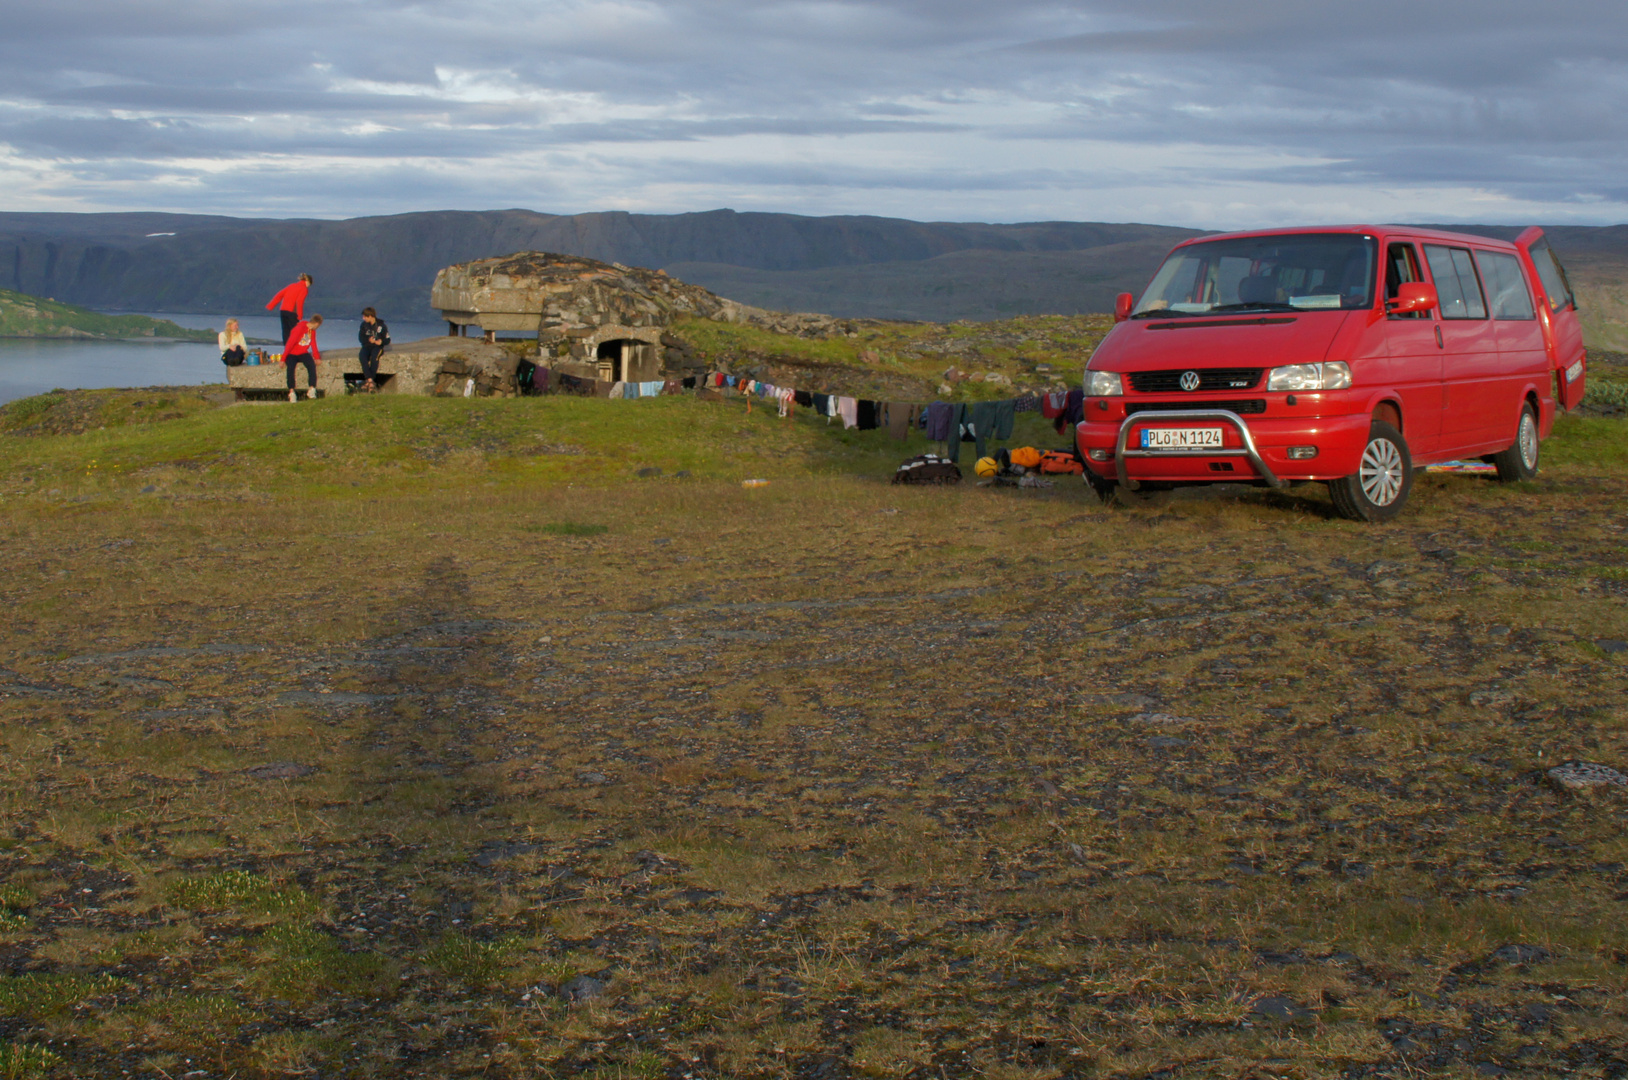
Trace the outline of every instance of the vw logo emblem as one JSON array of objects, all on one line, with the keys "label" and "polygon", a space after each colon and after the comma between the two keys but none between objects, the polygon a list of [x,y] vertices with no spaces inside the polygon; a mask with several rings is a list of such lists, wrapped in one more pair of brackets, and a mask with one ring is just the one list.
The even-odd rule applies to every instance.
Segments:
[{"label": "vw logo emblem", "polygon": [[1184,391],[1192,392],[1198,389],[1200,385],[1200,375],[1195,371],[1188,370],[1182,374],[1179,381],[1180,388]]}]

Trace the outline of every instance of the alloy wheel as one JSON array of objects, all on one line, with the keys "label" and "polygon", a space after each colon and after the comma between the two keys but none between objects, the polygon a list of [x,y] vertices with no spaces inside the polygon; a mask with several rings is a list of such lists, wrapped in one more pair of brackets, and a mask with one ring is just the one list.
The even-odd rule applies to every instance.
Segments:
[{"label": "alloy wheel", "polygon": [[1366,497],[1375,506],[1389,506],[1401,493],[1404,477],[1404,464],[1400,451],[1389,439],[1377,438],[1370,441],[1364,451],[1359,468],[1359,482]]},{"label": "alloy wheel", "polygon": [[1535,472],[1537,467],[1539,442],[1536,422],[1529,409],[1523,412],[1518,433],[1518,445],[1521,459],[1527,471]]}]

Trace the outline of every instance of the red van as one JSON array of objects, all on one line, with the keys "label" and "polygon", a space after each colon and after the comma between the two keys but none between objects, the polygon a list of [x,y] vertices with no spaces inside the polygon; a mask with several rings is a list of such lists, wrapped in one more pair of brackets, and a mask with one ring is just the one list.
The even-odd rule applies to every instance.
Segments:
[{"label": "red van", "polygon": [[1415,465],[1469,458],[1494,462],[1501,481],[1531,478],[1539,468],[1539,441],[1550,433],[1556,408],[1575,408],[1585,389],[1586,361],[1575,301],[1563,267],[1539,228],[1529,228],[1513,242],[1418,228],[1343,226],[1241,233],[1197,238],[1174,248],[1140,299],[1120,294],[1115,325],[1086,363],[1084,414],[1075,434],[1092,485],[1106,497],[1120,484],[1129,489],[1225,482],[1283,486],[1290,482],[1325,481],[1340,515],[1370,522],[1397,515],[1408,497]]}]

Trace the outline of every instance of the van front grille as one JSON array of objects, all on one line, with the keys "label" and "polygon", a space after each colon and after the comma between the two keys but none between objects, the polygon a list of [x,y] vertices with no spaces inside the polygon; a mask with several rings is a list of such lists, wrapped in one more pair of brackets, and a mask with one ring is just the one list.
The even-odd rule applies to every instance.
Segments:
[{"label": "van front grille", "polygon": [[1212,391],[1253,388],[1261,378],[1264,368],[1229,368],[1207,369],[1185,368],[1164,370],[1127,373],[1133,390],[1143,393],[1167,393],[1185,390],[1180,383],[1181,378],[1187,371],[1194,371],[1199,377],[1199,384],[1195,391]]},{"label": "van front grille", "polygon": [[1160,411],[1226,410],[1241,415],[1260,414],[1266,411],[1266,399],[1220,400],[1199,400],[1185,398],[1171,401],[1139,401],[1126,403],[1126,415],[1143,412]]}]

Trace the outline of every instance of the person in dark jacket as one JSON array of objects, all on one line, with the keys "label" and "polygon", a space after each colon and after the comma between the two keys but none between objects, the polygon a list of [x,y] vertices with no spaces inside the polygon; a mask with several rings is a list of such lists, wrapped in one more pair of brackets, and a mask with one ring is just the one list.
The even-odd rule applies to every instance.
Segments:
[{"label": "person in dark jacket", "polygon": [[380,357],[385,347],[391,343],[387,325],[377,317],[376,309],[367,306],[362,312],[362,321],[359,328],[359,360],[364,380],[364,390],[369,393],[377,392],[376,380]]},{"label": "person in dark jacket", "polygon": [[302,273],[298,276],[297,280],[279,291],[266,306],[267,310],[278,310],[280,315],[285,351],[294,326],[304,319],[304,306],[312,281],[311,275]]}]

